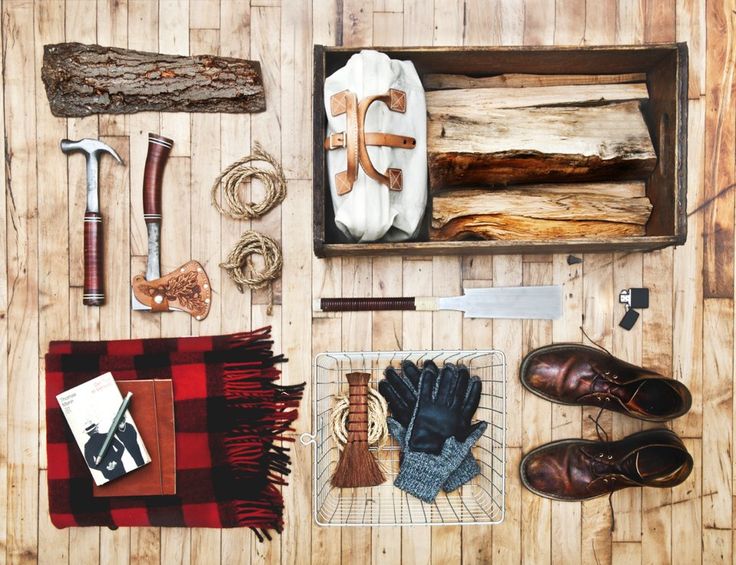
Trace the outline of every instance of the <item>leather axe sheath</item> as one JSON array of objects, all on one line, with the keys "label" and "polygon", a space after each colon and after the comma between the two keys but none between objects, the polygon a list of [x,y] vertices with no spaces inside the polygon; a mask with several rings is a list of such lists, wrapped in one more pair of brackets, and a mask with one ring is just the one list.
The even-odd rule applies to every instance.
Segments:
[{"label": "leather axe sheath", "polygon": [[146,275],[136,275],[132,280],[132,310],[156,312],[181,311],[187,312],[197,320],[203,320],[209,313],[211,301],[211,289],[209,279],[201,264],[192,260],[162,277],[160,273],[160,238],[162,214],[161,195],[163,172],[173,144],[172,140],[149,132],[148,152],[145,165],[143,188],[144,219],[147,227],[148,239],[148,251]]}]

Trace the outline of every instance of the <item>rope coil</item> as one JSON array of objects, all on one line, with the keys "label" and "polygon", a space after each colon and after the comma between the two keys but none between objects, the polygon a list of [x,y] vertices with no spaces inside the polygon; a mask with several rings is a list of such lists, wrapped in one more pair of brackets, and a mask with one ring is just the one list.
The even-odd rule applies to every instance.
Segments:
[{"label": "rope coil", "polygon": [[[230,252],[225,262],[221,263],[220,267],[226,270],[227,274],[235,283],[241,294],[246,286],[251,290],[256,290],[268,287],[268,300],[267,315],[272,315],[273,301],[273,282],[280,277],[282,266],[282,259],[281,250],[277,242],[268,236],[252,230],[245,231],[235,246]],[[252,259],[253,254],[262,255],[265,267],[259,271],[255,266]]]},{"label": "rope coil", "polygon": [[[211,188],[211,197],[213,206],[222,214],[237,220],[248,220],[261,217],[275,206],[283,201],[286,195],[286,180],[281,165],[256,142],[253,154],[244,157],[233,163],[218,176]],[[258,179],[263,183],[266,193],[263,200],[257,203],[249,202],[243,202],[239,195],[239,186],[251,177]],[[269,164],[272,168],[266,168],[249,163],[264,162]],[[218,190],[222,183],[222,196],[223,206],[218,201]]]},{"label": "rope coil", "polygon": [[[386,401],[375,389],[369,386],[367,400],[368,422],[368,446],[379,447],[386,443],[389,436],[387,424],[388,408]],[[347,423],[348,425],[349,402],[348,395],[337,395],[335,399],[335,404],[330,413],[329,423],[332,436],[341,451],[347,442],[348,434]]]},{"label": "rope coil", "polygon": [[[217,178],[211,188],[211,204],[222,214],[236,220],[249,220],[260,217],[284,200],[286,193],[286,180],[281,165],[256,142],[253,154],[243,157],[226,168]],[[281,248],[275,240],[265,235],[249,229],[243,234],[224,262],[220,264],[242,294],[247,287],[252,291],[268,287],[268,300],[267,315],[271,315],[273,308],[273,282],[281,276],[282,264]],[[239,195],[239,186],[251,177],[258,179],[263,183],[266,192],[263,201],[256,203],[242,201]],[[257,270],[252,259],[253,254],[262,255],[264,264],[263,270]],[[252,164],[258,162],[269,163],[270,169]],[[218,200],[219,186],[222,185],[222,206]]]}]

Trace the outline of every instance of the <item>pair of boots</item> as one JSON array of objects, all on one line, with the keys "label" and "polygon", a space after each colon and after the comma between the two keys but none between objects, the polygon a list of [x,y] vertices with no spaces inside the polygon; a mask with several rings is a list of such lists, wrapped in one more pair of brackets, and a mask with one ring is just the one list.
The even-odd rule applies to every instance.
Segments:
[{"label": "pair of boots", "polygon": [[[535,494],[557,500],[578,501],[610,494],[625,487],[642,486],[668,488],[681,484],[692,472],[693,460],[678,436],[669,429],[661,428],[639,432],[618,441],[596,441],[577,439],[566,439],[545,444],[526,454],[521,461],[520,474],[523,484]],[[599,407],[651,422],[662,422],[681,416],[689,410],[692,401],[690,392],[682,383],[649,370],[632,365],[598,349],[576,344],[558,344],[540,348],[528,354],[522,363],[520,373],[521,382],[529,391],[543,398],[562,404]]]}]

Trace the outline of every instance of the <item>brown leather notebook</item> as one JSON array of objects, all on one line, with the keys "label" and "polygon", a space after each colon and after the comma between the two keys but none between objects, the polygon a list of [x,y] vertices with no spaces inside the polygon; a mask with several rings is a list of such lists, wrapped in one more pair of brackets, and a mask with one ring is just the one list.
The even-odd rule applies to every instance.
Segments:
[{"label": "brown leather notebook", "polygon": [[174,415],[173,389],[171,379],[155,380],[121,380],[116,382],[123,397],[129,391],[133,393],[129,411],[138,428],[143,442],[151,457],[151,463],[106,484],[93,487],[94,497],[168,495],[176,494],[176,461]]}]

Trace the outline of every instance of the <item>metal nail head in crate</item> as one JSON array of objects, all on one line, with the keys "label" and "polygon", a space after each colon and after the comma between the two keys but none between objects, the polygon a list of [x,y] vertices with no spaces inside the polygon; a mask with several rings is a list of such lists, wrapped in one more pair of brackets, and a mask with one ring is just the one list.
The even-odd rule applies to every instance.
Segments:
[{"label": "metal nail head in crate", "polygon": [[[321,353],[314,360],[313,396],[313,434],[303,433],[300,441],[305,445],[313,444],[313,510],[316,523],[322,526],[468,525],[491,525],[501,523],[504,517],[506,408],[505,403],[505,355],[497,350],[357,352]],[[347,373],[358,371],[371,373],[370,386],[375,388],[389,365],[399,368],[401,361],[410,360],[419,365],[430,358],[440,367],[446,362],[466,365],[472,375],[477,375],[482,380],[482,395],[475,419],[488,421],[489,426],[472,451],[481,468],[481,473],[465,486],[451,493],[440,491],[434,503],[425,503],[392,486],[399,469],[400,448],[393,439],[381,448],[371,448],[387,477],[386,483],[375,487],[341,489],[332,486],[330,480],[337,465],[340,451],[330,431],[330,414],[337,396],[348,394]]]}]

